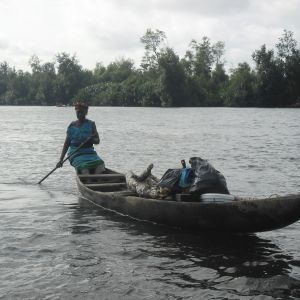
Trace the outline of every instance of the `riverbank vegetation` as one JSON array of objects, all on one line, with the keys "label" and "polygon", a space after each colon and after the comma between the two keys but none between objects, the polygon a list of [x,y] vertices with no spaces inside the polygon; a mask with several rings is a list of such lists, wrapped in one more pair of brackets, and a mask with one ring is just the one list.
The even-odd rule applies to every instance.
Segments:
[{"label": "riverbank vegetation", "polygon": [[289,107],[299,105],[300,97],[300,49],[297,42],[294,38],[293,33],[285,30],[276,45],[275,49],[269,49],[264,45],[253,52],[252,56],[254,67],[245,62],[241,62],[233,69],[226,71],[224,64],[224,56],[225,44],[220,41],[214,43],[207,37],[203,37],[200,41],[192,40],[184,56],[180,58],[173,48],[167,46],[165,32],[158,30],[148,29],[141,41],[145,50],[141,65],[137,68],[132,59],[123,59],[117,60],[105,66],[98,62],[93,70],[84,69],[76,57],[67,53],[60,53],[56,55],[54,61],[43,63],[34,54],[29,61],[31,72],[17,70],[6,62],[0,62],[0,105],[69,105],[76,99],[88,100],[90,105],[101,106],[159,106],[163,107],[196,106],[266,107]]}]

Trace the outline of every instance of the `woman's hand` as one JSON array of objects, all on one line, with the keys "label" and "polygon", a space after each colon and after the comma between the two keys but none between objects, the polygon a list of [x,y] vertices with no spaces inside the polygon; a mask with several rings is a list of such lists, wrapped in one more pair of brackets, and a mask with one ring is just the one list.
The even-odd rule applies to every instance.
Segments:
[{"label": "woman's hand", "polygon": [[99,144],[100,141],[99,136],[95,136],[91,138],[91,140],[93,144]]},{"label": "woman's hand", "polygon": [[63,162],[61,159],[56,165],[57,168],[61,168],[63,166]]}]

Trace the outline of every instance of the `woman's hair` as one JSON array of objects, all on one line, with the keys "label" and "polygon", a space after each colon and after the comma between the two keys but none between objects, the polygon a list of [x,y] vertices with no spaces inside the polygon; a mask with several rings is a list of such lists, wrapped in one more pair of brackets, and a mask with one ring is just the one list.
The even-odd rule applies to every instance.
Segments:
[{"label": "woman's hair", "polygon": [[87,111],[88,109],[88,105],[85,103],[81,101],[77,101],[74,105],[75,106],[75,110],[84,109]]}]

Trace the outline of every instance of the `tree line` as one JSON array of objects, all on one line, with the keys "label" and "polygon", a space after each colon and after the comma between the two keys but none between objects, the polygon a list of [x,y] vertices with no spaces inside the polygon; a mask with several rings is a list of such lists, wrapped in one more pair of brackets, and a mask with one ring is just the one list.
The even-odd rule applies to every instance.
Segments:
[{"label": "tree line", "polygon": [[167,46],[167,39],[164,31],[148,29],[141,39],[145,51],[139,68],[135,67],[133,60],[123,58],[115,61],[105,66],[98,62],[93,70],[89,70],[82,67],[76,56],[64,52],[57,54],[52,62],[42,63],[36,55],[32,56],[29,61],[31,72],[26,72],[13,68],[5,61],[0,63],[0,105],[68,105],[79,99],[88,101],[90,105],[101,106],[156,106],[160,107],[203,106],[260,107],[288,107],[300,105],[300,50],[292,32],[285,29],[274,49],[267,49],[266,45],[262,45],[260,49],[254,51],[252,57],[254,64],[253,68],[246,62],[239,63],[236,68],[226,71],[224,64],[224,42],[219,41],[214,43],[207,37],[203,37],[200,41],[192,40],[184,56],[180,58],[173,48]]}]

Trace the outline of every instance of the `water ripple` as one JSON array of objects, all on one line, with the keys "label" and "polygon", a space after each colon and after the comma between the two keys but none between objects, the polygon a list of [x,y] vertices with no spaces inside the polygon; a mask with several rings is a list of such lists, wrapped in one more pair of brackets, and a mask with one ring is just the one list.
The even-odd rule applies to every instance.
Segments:
[{"label": "water ripple", "polygon": [[[3,124],[1,148],[2,152],[0,182],[0,299],[212,299],[300,299],[300,257],[299,253],[300,227],[299,222],[281,230],[246,236],[232,235],[196,234],[134,220],[103,210],[96,210],[80,206],[73,170],[67,164],[61,169],[57,170],[40,185],[35,184],[54,168],[60,153],[67,124],[74,119],[73,108],[39,107],[0,107]],[[300,147],[299,124],[300,110],[211,108],[182,108],[172,109],[150,108],[118,108],[100,107],[89,110],[89,117],[96,121],[101,137],[101,143],[97,150],[111,168],[124,172],[130,170],[140,172],[152,161],[155,166],[153,172],[160,177],[167,168],[180,167],[180,159],[198,155],[207,159],[224,174],[231,192],[243,196],[263,196],[299,192]]]}]

